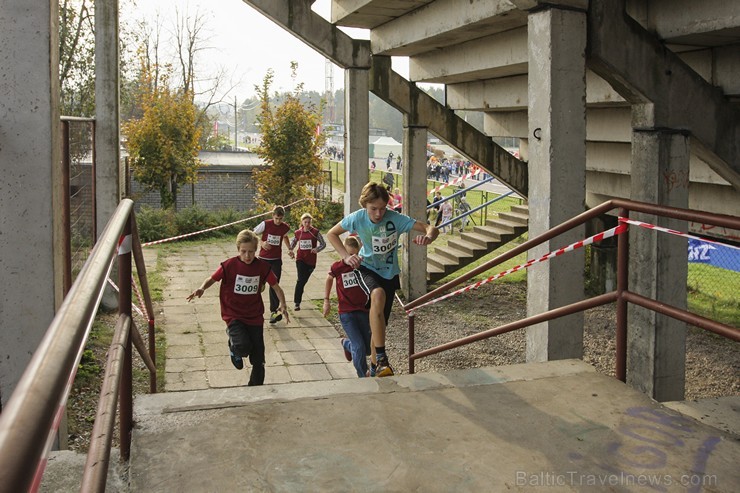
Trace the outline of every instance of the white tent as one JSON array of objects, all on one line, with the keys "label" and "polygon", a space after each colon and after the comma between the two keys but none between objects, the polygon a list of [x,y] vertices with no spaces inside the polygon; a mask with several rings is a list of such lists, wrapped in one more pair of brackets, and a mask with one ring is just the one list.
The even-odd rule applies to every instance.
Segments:
[{"label": "white tent", "polygon": [[369,154],[372,159],[386,159],[390,152],[394,154],[394,159],[402,153],[402,144],[391,137],[384,136],[378,138],[375,140],[370,142],[369,149]]}]

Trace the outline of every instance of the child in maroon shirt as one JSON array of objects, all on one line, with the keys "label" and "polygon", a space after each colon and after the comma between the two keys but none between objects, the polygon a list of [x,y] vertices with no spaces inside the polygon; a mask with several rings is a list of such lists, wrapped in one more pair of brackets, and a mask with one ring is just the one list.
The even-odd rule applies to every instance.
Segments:
[{"label": "child in maroon shirt", "polygon": [[[280,281],[282,268],[282,244],[284,243],[288,249],[290,258],[295,257],[290,247],[287,235],[291,229],[287,223],[283,222],[285,211],[282,206],[276,206],[273,211],[272,219],[264,221],[257,225],[254,230],[256,234],[261,235],[261,247],[258,256],[261,259],[266,261],[270,264],[278,282]],[[269,292],[271,318],[269,323],[274,324],[282,319],[282,313],[278,310],[279,300],[275,291],[271,286]]]},{"label": "child in maroon shirt", "polygon": [[243,230],[237,236],[236,240],[238,255],[223,262],[214,274],[204,280],[201,286],[187,297],[188,302],[203,295],[204,291],[217,282],[221,282],[219,295],[222,319],[227,323],[228,340],[232,364],[238,369],[244,368],[243,357],[249,356],[252,369],[248,386],[262,385],[264,381],[265,348],[263,335],[264,309],[262,298],[265,283],[269,284],[279,299],[279,306],[283,311],[288,322],[289,318],[286,310],[284,294],[269,264],[255,257],[259,241],[256,234],[248,230]]},{"label": "child in maroon shirt", "polygon": [[321,234],[318,229],[312,226],[313,217],[308,213],[304,213],[301,217],[301,227],[294,232],[294,236],[289,245],[291,252],[297,245],[298,249],[295,254],[297,273],[297,279],[294,294],[295,311],[299,311],[302,300],[304,289],[312,273],[315,269],[317,261],[317,253],[321,251],[325,248],[326,244]]}]

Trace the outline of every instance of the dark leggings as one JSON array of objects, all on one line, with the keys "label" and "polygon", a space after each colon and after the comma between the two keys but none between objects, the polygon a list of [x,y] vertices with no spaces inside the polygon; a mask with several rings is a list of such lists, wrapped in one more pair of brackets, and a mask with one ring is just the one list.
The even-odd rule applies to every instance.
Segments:
[{"label": "dark leggings", "polygon": [[259,325],[249,325],[245,324],[239,320],[232,320],[227,327],[227,332],[229,336],[229,347],[235,354],[244,357],[249,356],[249,360],[252,367],[248,386],[256,386],[264,384],[265,372],[265,350],[263,334],[263,326]]},{"label": "dark leggings", "polygon": [[[262,259],[271,264],[271,268],[277,279],[279,283],[281,277],[282,265],[282,259]],[[274,289],[270,286],[269,290],[270,310],[271,313],[276,312],[278,309],[280,304],[279,299]]]},{"label": "dark leggings", "polygon": [[294,304],[301,304],[305,286],[316,266],[309,265],[300,260],[296,260],[297,276],[297,280],[294,293]]}]

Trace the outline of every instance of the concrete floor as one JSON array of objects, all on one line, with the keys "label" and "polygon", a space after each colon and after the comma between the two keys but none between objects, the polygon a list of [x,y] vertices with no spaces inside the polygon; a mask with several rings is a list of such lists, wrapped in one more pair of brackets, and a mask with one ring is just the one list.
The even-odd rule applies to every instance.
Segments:
[{"label": "concrete floor", "polygon": [[[645,491],[651,481],[656,491],[705,491],[736,492],[740,486],[740,438],[673,411],[579,361],[569,360],[537,364],[373,379],[341,380],[248,388],[220,389],[138,396],[135,403],[137,427],[134,432],[130,478],[133,492],[216,491],[239,488],[249,491]],[[737,431],[740,425],[736,412],[733,427]]]}]

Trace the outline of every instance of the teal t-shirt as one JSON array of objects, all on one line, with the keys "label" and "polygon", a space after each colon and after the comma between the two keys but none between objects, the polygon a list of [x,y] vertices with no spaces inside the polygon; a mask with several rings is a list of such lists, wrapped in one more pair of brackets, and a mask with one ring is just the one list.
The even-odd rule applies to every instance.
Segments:
[{"label": "teal t-shirt", "polygon": [[382,219],[376,224],[369,219],[366,209],[360,209],[341,219],[340,226],[351,233],[357,233],[362,243],[360,254],[363,260],[362,265],[372,270],[385,279],[391,279],[400,273],[397,255],[399,236],[411,230],[416,222],[413,218],[389,209],[385,213]]}]

